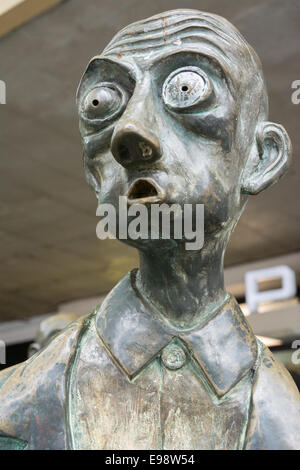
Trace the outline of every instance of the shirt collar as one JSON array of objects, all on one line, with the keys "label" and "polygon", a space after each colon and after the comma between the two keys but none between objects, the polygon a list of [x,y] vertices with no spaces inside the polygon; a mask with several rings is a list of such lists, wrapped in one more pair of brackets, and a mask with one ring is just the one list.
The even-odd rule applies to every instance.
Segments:
[{"label": "shirt collar", "polygon": [[181,330],[170,327],[157,316],[136,294],[132,281],[134,271],[125,276],[108,295],[101,306],[96,316],[96,325],[97,331],[104,344],[115,361],[131,379],[138,374],[147,364],[151,362],[172,339],[176,337],[183,341],[192,356],[196,360],[218,396],[224,395],[254,366],[257,354],[257,346],[255,337],[235,299],[231,296],[218,310],[213,317],[201,328],[196,327],[190,330]]}]

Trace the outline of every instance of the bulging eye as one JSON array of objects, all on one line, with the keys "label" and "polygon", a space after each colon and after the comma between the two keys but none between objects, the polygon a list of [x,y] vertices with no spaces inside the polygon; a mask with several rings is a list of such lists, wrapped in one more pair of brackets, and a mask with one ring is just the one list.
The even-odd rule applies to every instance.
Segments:
[{"label": "bulging eye", "polygon": [[171,109],[180,111],[188,108],[192,108],[205,101],[212,95],[212,86],[207,74],[197,67],[184,67],[172,72],[165,81],[162,92],[165,104]]},{"label": "bulging eye", "polygon": [[122,108],[123,100],[122,94],[120,90],[114,86],[109,84],[110,85],[102,85],[95,88],[90,91],[86,96],[83,101],[82,108],[83,114],[87,119],[104,121],[105,120],[110,119],[120,112]]}]

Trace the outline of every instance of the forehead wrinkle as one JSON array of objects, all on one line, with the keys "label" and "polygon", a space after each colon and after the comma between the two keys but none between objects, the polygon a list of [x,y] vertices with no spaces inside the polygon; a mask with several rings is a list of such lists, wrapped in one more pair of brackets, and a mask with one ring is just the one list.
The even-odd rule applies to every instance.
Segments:
[{"label": "forehead wrinkle", "polygon": [[159,39],[148,41],[143,41],[136,43],[128,43],[106,51],[104,51],[104,55],[116,55],[120,58],[128,54],[134,55],[135,54],[142,54],[150,50],[167,50],[174,47],[178,47],[189,43],[194,45],[198,45],[200,49],[204,44],[212,48],[212,49],[219,57],[232,62],[235,58],[241,59],[245,51],[243,50],[233,50],[230,48],[222,47],[214,41],[212,36],[208,34],[203,35],[197,30],[187,32],[183,31],[180,36],[168,37],[168,42],[164,42]]},{"label": "forehead wrinkle", "polygon": [[197,22],[181,25],[176,25],[176,27],[168,30],[161,29],[156,33],[148,32],[139,37],[135,35],[121,39],[112,43],[105,48],[104,53],[119,48],[123,48],[128,45],[134,46],[138,46],[143,43],[152,43],[160,40],[166,44],[171,41],[174,37],[180,39],[183,33],[190,34],[197,32],[205,37],[207,35],[214,39],[216,44],[224,42],[227,46],[232,47],[234,42],[235,48],[241,49],[243,45],[239,42],[233,41],[231,37],[218,30],[214,29],[208,25]]},{"label": "forehead wrinkle", "polygon": [[149,58],[155,54],[153,53],[151,54],[152,51],[167,51],[176,47],[179,52],[179,47],[183,45],[190,44],[197,47],[198,45],[199,54],[204,45],[210,48],[214,55],[218,57],[218,61],[231,62],[232,60],[232,54],[226,54],[224,50],[217,44],[208,37],[199,36],[198,32],[193,32],[195,33],[183,34],[178,38],[167,44],[159,42],[149,44],[144,42],[137,45],[128,45],[127,47],[112,49],[103,53],[110,56],[112,55],[117,56],[120,58],[128,54],[133,55],[141,55],[147,53],[150,49]]},{"label": "forehead wrinkle", "polygon": [[170,50],[170,47],[180,46],[184,43],[195,42],[202,46],[205,44],[210,46],[213,50],[217,51],[218,55],[226,55],[222,49],[207,37],[199,36],[196,32],[193,34],[190,33],[177,38],[181,41],[176,43],[176,39],[170,43],[166,44],[167,43],[158,42],[149,44],[144,42],[137,45],[133,44],[129,44],[127,47],[110,49],[110,50],[103,52],[109,56],[112,55],[120,57],[127,54],[142,54],[150,50]]},{"label": "forehead wrinkle", "polygon": [[219,16],[195,10],[186,14],[182,13],[182,10],[178,13],[174,15],[174,11],[168,12],[170,15],[167,22],[167,15],[163,13],[157,16],[153,17],[133,23],[125,27],[113,37],[110,43],[111,44],[119,38],[125,38],[134,35],[138,36],[142,34],[154,32],[162,29],[167,31],[174,26],[190,22],[200,22],[205,25],[212,26],[229,37],[236,42],[244,42],[245,40],[238,30],[229,22],[226,19]]},{"label": "forehead wrinkle", "polygon": [[173,35],[181,31],[193,29],[198,29],[205,33],[206,31],[215,38],[215,43],[223,42],[232,47],[242,48],[245,47],[245,40],[235,28],[226,21],[222,21],[212,17],[199,13],[195,15],[176,16],[171,23],[167,22],[163,14],[158,18],[154,20],[151,18],[128,26],[119,32],[112,40],[105,49],[105,52],[118,47],[122,47],[128,44],[133,44],[144,41],[150,41],[156,38],[161,39],[165,42]]}]

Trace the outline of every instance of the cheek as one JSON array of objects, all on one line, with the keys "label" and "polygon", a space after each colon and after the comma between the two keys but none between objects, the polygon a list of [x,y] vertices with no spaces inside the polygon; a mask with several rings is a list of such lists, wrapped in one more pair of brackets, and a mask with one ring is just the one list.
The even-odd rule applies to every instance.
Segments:
[{"label": "cheek", "polygon": [[219,186],[215,184],[208,187],[200,199],[201,203],[204,204],[204,210],[205,232],[208,233],[212,233],[225,225],[228,220],[229,216],[229,203],[227,195],[224,191],[221,185]]},{"label": "cheek", "polygon": [[86,166],[87,168],[88,179],[93,181],[92,185],[97,194],[98,199],[100,203],[110,203],[114,205],[118,202],[118,196],[124,194],[126,190],[124,186],[124,170],[113,158],[110,152],[108,151],[87,162]]},{"label": "cheek", "polygon": [[203,118],[201,115],[197,116],[189,115],[183,117],[183,122],[185,126],[196,134],[219,142],[224,152],[230,152],[232,147],[234,132],[235,131],[232,117],[228,118],[220,117],[215,116],[217,115],[208,115]]},{"label": "cheek", "polygon": [[205,179],[199,179],[195,191],[198,195],[197,202],[203,204],[204,204],[204,212],[205,234],[213,234],[224,228],[235,218],[238,211],[239,203],[239,199],[238,192],[236,187],[228,187],[225,180],[217,174],[208,170]]},{"label": "cheek", "polygon": [[231,152],[236,132],[237,114],[237,108],[232,96],[228,93],[223,93],[218,96],[217,101],[217,105],[201,112],[176,114],[177,113],[172,113],[172,117],[182,126],[182,128],[192,132],[196,136],[205,138],[209,141],[218,142],[223,152]]}]

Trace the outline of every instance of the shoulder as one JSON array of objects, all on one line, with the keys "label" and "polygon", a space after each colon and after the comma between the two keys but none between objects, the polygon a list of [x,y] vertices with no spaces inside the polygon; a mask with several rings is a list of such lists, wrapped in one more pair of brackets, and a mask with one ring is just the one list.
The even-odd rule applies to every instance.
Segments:
[{"label": "shoulder", "polygon": [[53,338],[49,345],[26,361],[11,368],[6,369],[0,373],[0,445],[9,446],[10,439],[27,443],[29,448],[40,449],[58,449],[67,447],[67,437],[65,427],[65,412],[64,408],[69,365],[76,350],[76,346],[79,340],[81,332],[87,319],[81,318]]},{"label": "shoulder", "polygon": [[291,376],[284,366],[278,361],[274,357],[268,348],[264,346],[260,343],[260,361],[257,367],[254,379],[252,402],[252,410],[246,440],[246,449],[288,450],[296,449],[300,450],[300,394]]}]

